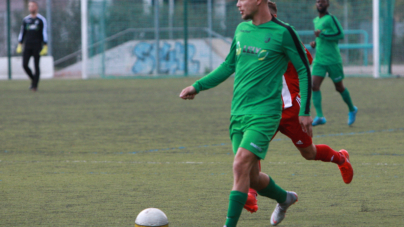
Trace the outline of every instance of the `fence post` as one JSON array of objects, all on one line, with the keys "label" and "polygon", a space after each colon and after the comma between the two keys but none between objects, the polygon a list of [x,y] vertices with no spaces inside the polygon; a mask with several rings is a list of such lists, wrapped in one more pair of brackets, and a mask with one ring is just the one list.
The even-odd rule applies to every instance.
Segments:
[{"label": "fence post", "polygon": [[[389,0],[387,4],[387,14],[391,16],[389,19],[391,22],[391,32],[390,30],[391,38],[391,45],[388,47],[390,50],[389,56],[387,56],[388,61],[387,59],[388,65],[387,72],[390,76],[392,73],[392,67],[393,49],[394,35],[395,25],[394,12],[395,0]],[[388,21],[387,23],[389,23]]]},{"label": "fence post", "polygon": [[11,58],[11,25],[10,12],[11,14],[10,7],[10,0],[7,0],[7,43],[8,61],[8,79],[10,80],[12,79],[12,75]]},{"label": "fence post", "polygon": [[169,29],[169,39],[172,40],[173,38],[173,25],[174,9],[174,0],[169,0],[169,16],[168,20],[169,19],[168,23]]},{"label": "fence post", "polygon": [[208,0],[207,7],[208,7],[207,11],[208,17],[208,23],[209,35],[208,33],[209,41],[210,50],[209,55],[209,70],[212,71],[213,69],[213,52],[212,35],[212,0]]},{"label": "fence post", "polygon": [[48,43],[47,42],[48,48],[48,55],[51,56],[52,56],[52,49],[53,45],[52,40],[52,27],[51,29],[52,23],[52,2],[51,0],[47,0],[46,9],[47,7],[47,13],[46,11],[47,16],[46,17],[47,21],[47,25]]},{"label": "fence post", "polygon": [[160,42],[159,33],[159,0],[155,0],[154,3],[154,17],[155,35],[155,51],[156,69],[156,73],[154,74],[158,75],[160,71],[159,50],[159,40]]},{"label": "fence post", "polygon": [[[348,16],[348,0],[344,0],[344,28],[342,29],[347,30],[349,29]],[[349,49],[348,49],[344,51],[346,55],[346,59],[345,63],[349,63]],[[344,43],[346,44],[350,43],[349,42],[347,35],[344,39]]]},{"label": "fence post", "polygon": [[188,76],[188,14],[187,9],[188,11],[188,5],[187,7],[188,0],[184,0],[184,11],[183,9],[184,17],[184,76]]},{"label": "fence post", "polygon": [[88,79],[87,70],[88,50],[88,13],[87,0],[81,0],[81,30],[82,54],[82,79]]},{"label": "fence post", "polygon": [[[106,47],[105,43],[106,33],[106,22],[105,13],[101,13],[101,38],[102,36],[101,45],[102,54],[101,67],[101,76],[104,77],[106,77],[105,76],[106,66],[105,68],[106,62],[105,51]],[[100,12],[106,12],[106,1],[103,1],[102,4],[102,11]]]},{"label": "fence post", "polygon": [[373,0],[373,65],[373,74],[374,78],[379,78],[380,76],[380,36],[379,30],[380,32],[379,21],[379,15],[380,7],[379,0]]}]

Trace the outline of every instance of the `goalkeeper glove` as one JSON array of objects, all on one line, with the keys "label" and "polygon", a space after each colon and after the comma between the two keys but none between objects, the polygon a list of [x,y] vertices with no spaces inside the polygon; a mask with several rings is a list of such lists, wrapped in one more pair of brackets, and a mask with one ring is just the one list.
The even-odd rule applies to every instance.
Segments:
[{"label": "goalkeeper glove", "polygon": [[16,53],[18,54],[22,53],[22,45],[23,44],[19,43],[16,49]]},{"label": "goalkeeper glove", "polygon": [[40,55],[46,55],[48,53],[48,49],[47,45],[44,45],[40,53]]}]

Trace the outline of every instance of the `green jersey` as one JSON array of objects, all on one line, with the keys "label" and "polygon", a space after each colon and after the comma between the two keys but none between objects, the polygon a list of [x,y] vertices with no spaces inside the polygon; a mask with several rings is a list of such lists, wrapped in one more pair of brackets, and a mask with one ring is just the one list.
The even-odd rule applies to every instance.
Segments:
[{"label": "green jersey", "polygon": [[342,63],[342,59],[338,45],[338,41],[344,38],[344,33],[341,25],[335,16],[331,15],[327,13],[327,14],[322,17],[316,17],[313,21],[315,29],[321,31],[320,35],[316,39],[316,53],[315,57],[314,62],[315,63],[323,65],[330,65],[335,64]]},{"label": "green jersey", "polygon": [[229,77],[235,72],[235,76],[233,90],[233,97],[231,111],[231,115],[256,115],[281,114],[282,108],[281,90],[282,88],[282,76],[285,72],[289,61],[291,61],[297,70],[299,78],[301,97],[301,103],[300,116],[310,116],[311,78],[309,64],[304,49],[298,36],[293,28],[287,24],[273,17],[272,21],[256,26],[251,21],[240,23],[237,27],[230,51],[224,62],[216,69],[209,74],[193,84],[197,92],[215,87]]}]

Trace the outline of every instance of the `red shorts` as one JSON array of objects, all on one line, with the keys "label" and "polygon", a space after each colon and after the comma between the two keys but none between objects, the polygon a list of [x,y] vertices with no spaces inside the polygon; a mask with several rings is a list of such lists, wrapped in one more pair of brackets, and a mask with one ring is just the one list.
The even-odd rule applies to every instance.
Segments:
[{"label": "red shorts", "polygon": [[310,146],[312,143],[312,139],[308,134],[303,131],[299,121],[299,116],[300,106],[296,99],[294,99],[292,107],[283,110],[282,114],[282,118],[278,129],[281,133],[289,137],[293,142],[296,147],[304,148]]}]

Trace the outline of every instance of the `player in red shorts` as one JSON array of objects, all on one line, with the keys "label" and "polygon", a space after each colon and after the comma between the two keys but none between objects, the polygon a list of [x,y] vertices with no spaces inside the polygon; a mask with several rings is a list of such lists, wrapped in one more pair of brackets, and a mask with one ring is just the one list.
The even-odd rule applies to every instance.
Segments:
[{"label": "player in red shorts", "polygon": [[[349,153],[345,150],[341,150],[338,152],[334,150],[327,145],[313,145],[311,136],[304,132],[299,122],[300,100],[299,81],[297,72],[292,63],[289,62],[287,70],[283,77],[283,87],[282,91],[283,107],[282,118],[278,130],[279,131],[290,138],[303,157],[307,160],[319,160],[325,162],[332,162],[338,165],[344,182],[348,184],[352,181],[353,175],[353,169],[349,161]],[[256,212],[258,210],[257,199],[257,192],[253,189],[250,188],[247,201],[244,207],[247,210],[252,213]],[[268,4],[272,14],[276,17],[277,11],[276,4],[269,1]],[[305,48],[310,65],[312,63],[313,59],[309,51]]]}]

